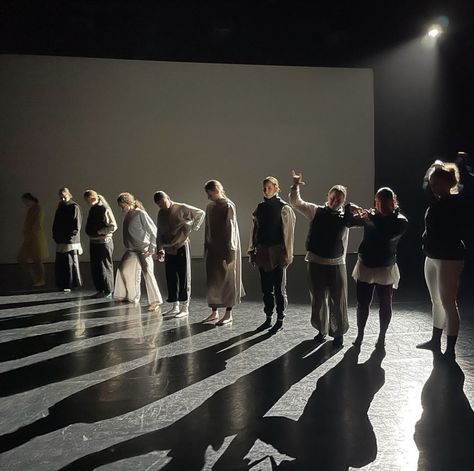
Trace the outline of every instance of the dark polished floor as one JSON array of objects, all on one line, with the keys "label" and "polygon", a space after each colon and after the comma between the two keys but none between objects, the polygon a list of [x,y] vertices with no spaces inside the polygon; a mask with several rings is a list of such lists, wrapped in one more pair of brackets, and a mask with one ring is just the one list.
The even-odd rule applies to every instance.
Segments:
[{"label": "dark polished floor", "polygon": [[147,312],[144,308],[91,299],[88,292],[78,294],[46,293],[0,297],[0,470],[112,469],[117,470],[346,470],[354,468],[377,470],[474,470],[474,414],[471,407],[474,397],[474,323],[466,306],[462,306],[464,317],[456,362],[434,361],[431,353],[414,349],[415,344],[429,337],[431,329],[430,316],[424,292],[419,302],[397,302],[385,350],[373,349],[379,327],[375,310],[372,314],[360,352],[350,346],[355,333],[355,309],[350,309],[351,328],[343,348],[334,348],[330,340],[317,348],[309,322],[308,305],[290,305],[284,329],[276,333],[256,330],[263,320],[260,303],[246,302],[236,308],[234,324],[221,327],[203,325],[199,322],[208,312],[203,300],[193,300],[189,319],[178,320]]}]

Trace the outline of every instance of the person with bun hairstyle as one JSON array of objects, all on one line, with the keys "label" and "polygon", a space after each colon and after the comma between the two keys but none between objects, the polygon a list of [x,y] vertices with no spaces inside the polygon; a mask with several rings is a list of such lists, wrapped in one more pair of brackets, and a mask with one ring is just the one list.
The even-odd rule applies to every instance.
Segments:
[{"label": "person with bun hairstyle", "polygon": [[289,197],[291,206],[311,221],[306,243],[307,252],[305,259],[308,263],[309,285],[312,303],[311,324],[319,331],[315,338],[316,343],[324,342],[328,334],[334,338],[333,345],[338,348],[343,345],[343,337],[349,327],[347,312],[347,277],[345,259],[347,248],[349,228],[353,222],[352,212],[361,208],[351,203],[346,204],[347,190],[343,185],[335,185],[331,187],[327,195],[327,202],[322,206],[304,201],[300,195],[300,186],[305,185],[301,173],[296,173],[293,169],[292,174],[293,183]]},{"label": "person with bun hairstyle", "polygon": [[[235,205],[226,195],[222,184],[216,180],[211,180],[206,183],[204,188],[210,201],[206,208],[205,225],[205,239],[204,252],[207,280],[207,298],[208,304],[211,309],[211,314],[202,322],[223,325],[232,323],[232,307],[240,302],[241,297],[245,295],[241,276],[241,252],[240,239]],[[226,307],[225,315],[219,320],[218,308]]]},{"label": "person with bun hairstyle", "polygon": [[85,201],[91,206],[89,212],[86,224],[86,232],[89,237],[90,245],[90,262],[92,278],[97,292],[94,297],[98,298],[102,297],[111,298],[114,288],[113,257],[112,259],[114,246],[112,237],[117,228],[117,224],[113,212],[105,198],[94,190],[85,190],[84,197]]},{"label": "person with bun hairstyle", "polygon": [[265,322],[259,328],[263,330],[271,327],[273,312],[276,307],[277,320],[273,327],[276,332],[283,326],[284,313],[287,306],[286,281],[286,270],[293,260],[294,233],[296,216],[292,208],[278,196],[280,189],[278,180],[272,176],[267,176],[263,181],[263,188],[264,200],[257,207],[253,214],[253,222],[248,252],[251,264],[257,266],[259,270],[263,295],[264,311],[266,318]]},{"label": "person with bun hairstyle", "polygon": [[441,340],[443,329],[447,332],[447,346],[443,356],[451,360],[455,360],[455,347],[458,335],[460,320],[457,302],[457,297],[459,282],[463,269],[466,250],[465,243],[467,225],[472,215],[468,212],[463,200],[458,193],[459,173],[456,165],[437,160],[429,167],[425,176],[425,182],[433,197],[425,213],[425,230],[423,234],[423,250],[426,256],[424,269],[426,282],[429,291],[432,304],[433,327],[431,340],[417,345],[417,348],[431,350],[436,353],[441,353]]},{"label": "person with bun hairstyle", "polygon": [[58,192],[60,202],[56,211],[52,228],[53,238],[56,243],[56,251],[55,270],[56,284],[59,290],[69,292],[73,289],[81,287],[82,285],[78,256],[83,253],[80,237],[80,233],[82,222],[82,214],[79,205],[72,199],[72,195],[68,187],[61,187]]},{"label": "person with bun hairstyle", "polygon": [[375,209],[359,210],[354,224],[363,226],[364,232],[363,239],[359,247],[358,258],[352,274],[357,283],[357,320],[358,334],[353,343],[357,348],[361,345],[373,297],[375,290],[379,303],[379,311],[380,331],[376,346],[378,348],[384,348],[386,334],[392,315],[392,301],[393,289],[397,289],[400,278],[400,274],[396,262],[398,244],[407,227],[408,222],[405,216],[400,212],[397,197],[393,190],[387,187],[382,187],[375,193]]},{"label": "person with bun hairstyle", "polygon": [[44,212],[39,203],[38,199],[30,193],[24,193],[21,197],[23,203],[28,209],[23,228],[23,241],[19,250],[18,256],[18,260],[25,272],[29,274],[34,287],[42,287],[46,285],[44,262],[49,258],[49,252],[44,227]]},{"label": "person with bun hairstyle", "polygon": [[124,192],[118,196],[117,201],[119,206],[125,214],[123,225],[123,240],[126,250],[121,260],[117,271],[115,283],[114,298],[123,301],[127,301],[138,304],[141,296],[140,286],[141,276],[143,274],[149,303],[148,311],[159,311],[162,298],[154,273],[153,255],[156,251],[156,226],[139,201],[130,193]]}]

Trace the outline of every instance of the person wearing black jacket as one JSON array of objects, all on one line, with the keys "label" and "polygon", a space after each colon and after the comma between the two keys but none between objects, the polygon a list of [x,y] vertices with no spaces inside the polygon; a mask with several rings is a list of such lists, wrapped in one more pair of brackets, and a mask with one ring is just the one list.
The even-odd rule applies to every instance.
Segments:
[{"label": "person wearing black jacket", "polygon": [[67,187],[63,187],[58,192],[60,202],[55,214],[52,230],[52,235],[56,245],[55,276],[58,289],[67,292],[82,286],[82,281],[79,266],[78,255],[82,254],[82,248],[80,240],[80,232],[82,221],[82,217],[80,208],[77,203],[72,200],[72,195],[70,191]]},{"label": "person wearing black jacket", "polygon": [[357,284],[357,320],[358,334],[353,343],[357,347],[361,345],[374,293],[376,291],[379,302],[379,309],[380,331],[376,346],[382,349],[385,345],[385,337],[392,315],[392,301],[393,289],[398,287],[400,276],[396,262],[397,248],[400,239],[406,230],[408,222],[405,216],[400,213],[397,198],[392,189],[385,187],[378,190],[375,196],[375,208],[368,210],[359,210],[356,224],[364,227],[364,236],[359,248],[358,259],[352,274]]},{"label": "person wearing black jacket", "polygon": [[86,232],[90,240],[90,262],[93,281],[97,292],[94,297],[99,298],[103,297],[108,298],[112,297],[114,286],[113,261],[112,256],[114,247],[112,236],[117,229],[117,225],[112,210],[104,197],[93,190],[86,190],[84,197],[85,201],[91,206],[86,224]]},{"label": "person wearing black jacket", "polygon": [[466,251],[467,230],[473,216],[465,200],[458,194],[459,174],[457,166],[451,163],[447,163],[437,160],[429,168],[425,177],[433,197],[425,214],[425,230],[423,236],[423,250],[426,256],[425,261],[425,279],[429,290],[432,303],[433,325],[432,337],[429,341],[419,344],[417,348],[432,350],[436,353],[440,353],[442,332],[446,328],[447,338],[447,347],[444,355],[446,359],[455,360],[455,346],[458,334],[460,321],[457,303],[457,296],[460,278],[463,270]]}]

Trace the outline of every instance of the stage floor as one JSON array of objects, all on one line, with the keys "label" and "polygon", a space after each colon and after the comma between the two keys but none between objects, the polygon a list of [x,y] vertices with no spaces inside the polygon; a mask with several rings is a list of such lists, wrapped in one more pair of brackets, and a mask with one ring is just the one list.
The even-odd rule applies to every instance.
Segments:
[{"label": "stage floor", "polygon": [[5,296],[0,298],[0,434],[0,470],[11,470],[108,469],[129,471],[140,470],[346,470],[354,468],[377,470],[474,470],[474,414],[471,407],[474,397],[474,322],[464,318],[455,363],[435,360],[430,352],[415,349],[415,345],[431,336],[430,311],[426,302],[396,303],[385,350],[373,349],[378,331],[378,314],[373,309],[360,353],[350,344],[355,336],[355,308],[349,308],[351,326],[342,349],[333,348],[331,339],[317,348],[307,305],[290,305],[282,332],[256,331],[264,319],[260,303],[245,302],[235,309],[233,324],[219,327],[199,323],[209,313],[204,300],[193,300],[189,319],[164,318],[143,308],[89,298],[90,292]]}]

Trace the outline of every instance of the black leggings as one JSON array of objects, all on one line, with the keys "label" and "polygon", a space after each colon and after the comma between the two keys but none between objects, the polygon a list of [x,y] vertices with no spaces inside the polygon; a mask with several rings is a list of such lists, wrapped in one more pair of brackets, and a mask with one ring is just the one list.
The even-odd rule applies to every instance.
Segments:
[{"label": "black leggings", "polygon": [[357,326],[360,334],[363,332],[368,318],[373,297],[374,289],[377,293],[379,304],[380,334],[384,336],[388,328],[392,315],[392,305],[393,285],[387,285],[371,284],[357,280]]}]

